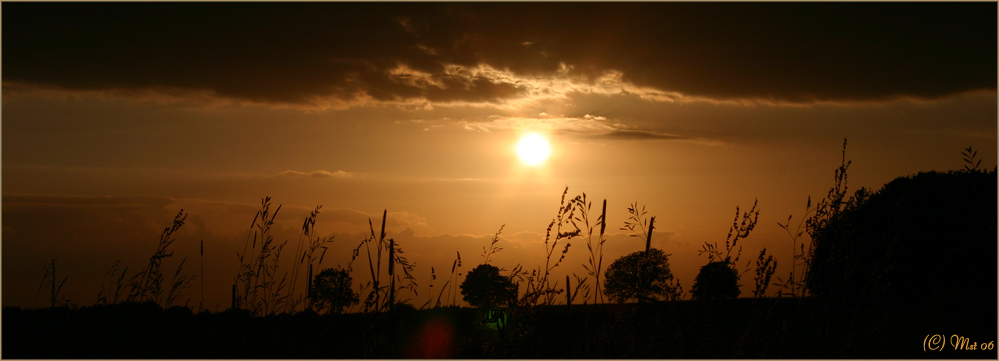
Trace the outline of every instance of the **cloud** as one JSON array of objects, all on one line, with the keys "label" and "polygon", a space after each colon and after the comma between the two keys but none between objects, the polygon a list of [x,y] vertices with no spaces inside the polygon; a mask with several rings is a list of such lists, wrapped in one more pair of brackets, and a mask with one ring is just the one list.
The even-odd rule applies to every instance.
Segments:
[{"label": "cloud", "polygon": [[608,123],[605,117],[586,114],[582,117],[570,117],[562,116],[558,117],[544,116],[540,118],[520,117],[492,116],[488,121],[466,121],[463,129],[482,131],[486,132],[490,130],[526,130],[549,131],[567,131],[586,134],[607,132],[614,130],[616,125]]},{"label": "cloud", "polygon": [[655,131],[641,130],[616,130],[600,135],[601,137],[626,140],[671,140],[688,139],[689,137],[673,134]]},{"label": "cloud", "polygon": [[[368,221],[377,228],[381,226],[382,212],[375,213],[371,213],[347,209],[337,209],[327,212],[323,212],[321,215],[325,220],[327,216],[333,222],[355,229],[359,226],[362,231],[370,231]],[[421,234],[433,231],[425,217],[406,211],[392,211],[387,213],[386,218],[386,229],[396,232],[401,232],[405,230],[419,231]]]},{"label": "cloud", "polygon": [[52,195],[8,194],[4,194],[2,202],[3,206],[8,207],[17,207],[46,206],[64,208],[83,207],[92,207],[113,208],[143,206],[165,206],[174,203],[174,199],[166,197],[148,196],[74,196]]},{"label": "cloud", "polygon": [[338,108],[383,103],[482,104],[504,106],[526,99],[563,97],[570,93],[626,94],[651,101],[723,100],[789,103],[872,101],[907,97],[933,99],[976,90],[996,90],[995,3],[962,3],[868,4],[864,3],[776,4],[748,3],[497,4],[265,3],[12,3],[5,7],[3,85],[117,93],[165,92],[170,97],[197,96],[263,104]]},{"label": "cloud", "polygon": [[586,114],[581,117],[552,117],[547,114],[542,113],[539,118],[493,116],[491,120],[478,122],[463,122],[463,129],[471,131],[489,132],[491,130],[526,130],[556,132],[573,135],[618,140],[679,140],[694,141],[706,144],[718,144],[719,142],[656,130],[649,130],[631,129],[625,124],[612,122],[605,117]]},{"label": "cloud", "polygon": [[318,170],[309,172],[305,172],[290,170],[286,170],[277,174],[280,176],[305,177],[328,178],[351,178],[355,176],[355,173],[347,172],[342,170],[338,170],[334,172],[323,170]]}]

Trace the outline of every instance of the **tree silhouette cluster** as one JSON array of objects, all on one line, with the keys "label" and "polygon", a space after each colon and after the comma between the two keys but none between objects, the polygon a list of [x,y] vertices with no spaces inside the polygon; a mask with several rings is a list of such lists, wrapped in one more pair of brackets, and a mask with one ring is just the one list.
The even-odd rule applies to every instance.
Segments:
[{"label": "tree silhouette cluster", "polygon": [[482,307],[489,308],[516,303],[518,287],[507,277],[500,275],[500,268],[487,264],[481,264],[470,271],[460,286],[462,296],[464,300],[474,307]]},{"label": "tree silhouette cluster", "polygon": [[925,172],[912,176],[897,178],[873,194],[863,188],[850,198],[843,210],[814,234],[814,257],[808,285],[811,292],[817,296],[830,297],[913,299],[939,298],[977,300],[984,296],[993,312],[996,299],[996,206],[994,202],[997,197],[996,173],[968,170],[957,172]]},{"label": "tree silhouette cluster", "polygon": [[615,260],[608,268],[605,274],[604,289],[609,299],[614,302],[625,302],[631,300],[636,300],[640,302],[649,301],[658,301],[667,297],[674,291],[670,282],[673,278],[668,261],[668,254],[658,248],[651,248],[647,251],[638,251]]},{"label": "tree silhouette cluster", "polygon": [[732,267],[730,263],[725,261],[716,261],[703,266],[696,277],[691,291],[693,299],[726,299],[737,298],[741,291],[738,284],[739,278],[736,270]]},{"label": "tree silhouette cluster", "polygon": [[352,288],[352,278],[349,273],[345,270],[337,268],[328,268],[323,270],[314,278],[312,286],[309,291],[309,297],[313,301],[313,305],[322,311],[329,313],[342,313],[345,308],[359,303],[359,298]]},{"label": "tree silhouette cluster", "polygon": [[[692,288],[692,298],[697,299],[713,299],[736,298],[741,293],[739,281],[741,275],[736,269],[736,264],[739,260],[742,250],[741,245],[736,249],[739,240],[748,237],[757,224],[759,213],[757,199],[749,211],[743,212],[740,219],[740,208],[736,206],[735,217],[725,242],[725,252],[723,256],[717,244],[705,243],[698,254],[707,254],[709,263],[701,268]],[[732,250],[737,250],[733,258]]]}]

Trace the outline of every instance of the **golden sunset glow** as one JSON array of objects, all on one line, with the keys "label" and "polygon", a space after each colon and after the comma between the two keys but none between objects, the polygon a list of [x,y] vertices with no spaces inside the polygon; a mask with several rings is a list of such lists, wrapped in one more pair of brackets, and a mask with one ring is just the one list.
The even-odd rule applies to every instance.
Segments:
[{"label": "golden sunset glow", "polygon": [[545,161],[549,156],[551,151],[548,140],[542,136],[536,133],[532,133],[522,137],[519,141],[516,149],[518,157],[525,163],[532,166],[538,165]]},{"label": "golden sunset glow", "polygon": [[[191,315],[232,309],[263,314],[382,313],[401,306],[423,310],[477,307],[464,299],[462,284],[476,266],[493,265],[518,286],[515,306],[609,306],[607,267],[619,259],[655,248],[667,255],[674,300],[693,301],[693,285],[706,264],[727,258],[703,252],[708,245],[731,247],[740,298],[774,299],[805,295],[812,226],[819,203],[842,176],[845,206],[858,189],[887,208],[873,193],[900,177],[932,171],[996,172],[999,154],[995,2],[886,3],[610,3],[446,2],[392,4],[376,2],[26,2],[3,3],[2,144],[2,307],[87,307],[126,299],[192,307]],[[583,348],[546,336],[523,346],[513,342],[533,325],[511,320],[518,327],[490,342],[483,324],[453,318],[453,344],[475,341],[500,355],[474,349],[430,358],[605,358],[589,350],[601,346],[629,353],[608,358],[760,358],[752,353],[723,354],[715,345],[751,345],[769,358],[853,357],[781,353],[754,330],[788,330],[745,321],[752,329],[718,328],[747,341],[692,343],[705,329],[672,339],[661,333],[601,340],[601,329],[646,331],[625,319],[578,338]],[[367,325],[365,331],[296,353],[262,353],[255,358],[419,358],[393,354],[418,334],[395,337]],[[309,295],[319,274],[328,269],[347,271],[352,279],[319,279],[355,290],[360,301],[340,310]],[[742,214],[758,201],[759,228],[728,243],[734,207]],[[883,341],[921,352],[924,335],[900,333]],[[44,358],[37,351],[59,350],[42,337],[40,350],[13,342],[27,353],[4,353],[11,358]],[[996,338],[962,326],[925,331],[962,333],[977,342]],[[312,349],[341,351],[339,342],[385,353],[312,354]],[[153,284],[187,281],[150,299],[140,280]],[[772,280],[756,267],[764,252],[774,257]],[[642,307],[671,307],[666,297],[641,297]],[[589,309],[580,307],[565,322],[590,322]],[[45,335],[8,322],[8,334]],[[688,323],[670,320],[661,330],[687,332]],[[537,331],[570,329],[565,338],[587,329],[553,324]],[[794,350],[812,350],[781,335],[774,339]],[[967,225],[959,225],[960,247],[989,255],[963,241]],[[185,224],[166,238],[163,228],[174,226],[180,211]],[[78,358],[144,358],[60,353]],[[187,357],[245,358],[226,352]],[[659,355],[631,344],[681,352]],[[367,347],[366,334],[392,347]],[[649,343],[645,340],[683,340],[684,345]],[[834,327],[820,335],[853,336]],[[70,338],[71,344],[94,350],[93,344]],[[957,205],[972,200],[941,193]],[[546,352],[548,343],[573,354]],[[174,242],[157,255],[159,240]],[[988,186],[978,199],[995,197]],[[995,356],[968,350],[975,359]],[[248,283],[248,269],[261,279]],[[39,322],[37,330],[59,328]],[[956,351],[941,358],[965,358]]]}]

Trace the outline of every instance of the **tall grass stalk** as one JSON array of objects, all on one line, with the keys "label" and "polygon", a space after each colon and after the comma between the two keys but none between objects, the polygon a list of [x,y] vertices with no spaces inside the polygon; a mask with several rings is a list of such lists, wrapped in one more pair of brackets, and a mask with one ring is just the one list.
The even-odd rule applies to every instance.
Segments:
[{"label": "tall grass stalk", "polygon": [[[809,235],[808,249],[806,251],[804,241],[800,245],[800,253],[795,256],[795,260],[801,260],[801,275],[796,282],[796,294],[805,295],[808,289],[808,276],[811,266],[815,236],[819,231],[827,227],[832,220],[847,206],[846,196],[848,189],[848,168],[853,162],[846,159],[847,139],[843,139],[841,158],[841,164],[834,172],[834,184],[825,197],[818,202],[811,216],[804,219],[805,232]],[[863,188],[857,192],[863,192]]]},{"label": "tall grass stalk", "polygon": [[288,276],[286,272],[279,281],[276,277],[281,253],[288,241],[276,245],[270,230],[281,207],[279,204],[273,213],[270,212],[271,198],[266,196],[261,202],[261,208],[256,214],[250,227],[253,232],[247,236],[243,253],[236,252],[240,262],[235,282],[239,289],[236,302],[237,308],[245,309],[256,315],[262,315],[276,313],[278,305],[282,304],[288,297],[283,291],[287,286]]},{"label": "tall grass stalk", "polygon": [[[592,203],[587,201],[585,191],[581,196],[577,197],[578,206],[580,210],[580,215],[577,219],[584,223],[587,234],[587,246],[589,253],[589,263],[582,265],[587,272],[594,280],[594,303],[603,303],[603,297],[600,282],[600,277],[602,270],[603,246],[606,241],[604,236],[606,225],[606,199],[604,199],[601,214],[592,226],[590,223],[589,215]],[[599,232],[596,243],[594,246],[593,237],[594,230],[599,225]]]},{"label": "tall grass stalk", "polygon": [[644,217],[647,213],[644,206],[639,209],[637,201],[628,207],[629,215],[630,213],[629,219],[625,222],[625,226],[620,229],[622,230],[631,231],[630,237],[644,237],[646,240],[646,252],[648,252],[651,247],[651,239],[654,226],[655,216],[650,217],[647,221]]},{"label": "tall grass stalk", "polygon": [[[806,287],[805,277],[809,263],[808,258],[811,252],[811,241],[806,252],[804,240],[800,244],[800,254],[798,240],[805,234],[805,226],[810,214],[814,212],[809,195],[806,202],[806,208],[802,218],[793,230],[790,226],[793,215],[789,215],[787,221],[783,224],[777,223],[780,228],[784,229],[792,242],[792,259],[791,268],[788,276],[785,280],[778,276],[775,285],[781,287],[778,295],[782,297],[785,296],[795,297],[804,296]],[[799,265],[801,266],[801,273],[797,273]]]},{"label": "tall grass stalk", "polygon": [[[460,253],[456,251],[456,258],[453,262],[450,275],[448,280],[442,286],[435,303],[433,308],[439,308],[445,305],[449,299],[452,299],[452,306],[453,304],[453,299],[451,295],[451,288],[449,288],[450,285],[455,284],[457,279],[456,272],[461,266],[461,260]],[[448,297],[444,298],[444,303],[441,302],[442,296],[443,298],[446,292]],[[433,273],[433,267],[432,269],[432,278],[436,280],[436,276]]]},{"label": "tall grass stalk", "polygon": [[[394,288],[397,283],[400,284],[398,290],[408,289],[418,298],[418,285],[413,274],[415,270],[416,264],[411,262],[404,256],[404,252],[398,243],[391,239],[390,246],[390,264],[397,265],[398,269],[402,270],[402,275],[394,271],[392,282]],[[397,301],[393,298],[391,302],[393,308]],[[409,299],[398,301],[399,302],[405,302]]]},{"label": "tall grass stalk", "polygon": [[390,279],[389,291],[388,306],[389,310],[393,309],[395,304],[395,279],[394,266],[395,264],[394,259],[395,243],[394,239],[390,239],[389,242],[388,271],[388,275]]},{"label": "tall grass stalk", "polygon": [[[439,292],[434,308],[438,308],[442,307],[441,299],[443,295],[448,289],[448,285],[449,285],[451,280],[449,280],[445,282],[445,283],[442,287],[440,293]],[[447,300],[446,298],[445,301]]]},{"label": "tall grass stalk", "polygon": [[766,296],[766,292],[770,284],[770,281],[774,273],[776,272],[777,262],[773,255],[766,255],[766,248],[764,247],[760,252],[756,264],[756,268],[754,297],[761,298]]},{"label": "tall grass stalk", "polygon": [[590,288],[588,282],[588,277],[585,276],[581,277],[574,273],[572,275],[576,281],[576,286],[574,290],[572,289],[569,275],[566,275],[566,282],[567,304],[570,306],[579,295],[582,290],[583,294],[583,304],[586,304],[590,294]]},{"label": "tall grass stalk", "polygon": [[[290,295],[288,307],[289,311],[295,311],[305,301],[305,308],[312,310],[312,299],[307,300],[308,288],[303,296],[298,296],[296,292],[297,284],[302,275],[303,267],[311,272],[306,275],[306,288],[310,287],[312,280],[311,269],[320,267],[328,248],[328,244],[333,243],[333,236],[322,237],[316,234],[315,226],[317,218],[322,206],[318,204],[315,209],[305,218],[302,228],[302,232],[297,243],[295,255],[297,261],[292,266],[290,287],[288,293]],[[318,250],[320,253],[318,257],[315,255]]]},{"label": "tall grass stalk", "polygon": [[489,257],[493,254],[498,252],[504,248],[494,246],[499,242],[499,236],[502,232],[505,226],[504,223],[495,234],[488,247],[483,246],[483,255],[484,259],[483,264],[489,264]]},{"label": "tall grass stalk", "polygon": [[523,265],[519,264],[510,272],[509,279],[519,286],[521,283],[525,283],[525,289],[523,294],[518,301],[518,306],[523,307],[532,306],[536,305],[541,296],[545,293],[544,280],[542,276],[543,273],[540,267],[529,272],[523,270]]},{"label": "tall grass stalk", "polygon": [[845,198],[848,188],[848,183],[847,170],[853,161],[847,161],[845,155],[847,144],[847,139],[844,139],[842,151],[842,156],[841,165],[834,171],[834,185],[828,192],[826,198],[820,200],[816,206],[815,213],[806,220],[805,228],[809,235],[813,235],[819,230],[825,227],[834,217],[840,213],[846,204]]},{"label": "tall grass stalk", "polygon": [[453,263],[449,280],[446,286],[450,285],[449,292],[449,297],[451,301],[451,306],[456,305],[456,296],[457,292],[458,278],[462,275],[460,269],[462,266],[462,261],[460,256],[460,252],[456,252],[456,258]]},{"label": "tall grass stalk", "polygon": [[50,291],[49,294],[49,299],[50,307],[56,307],[58,304],[69,305],[69,301],[65,296],[60,293],[69,276],[64,277],[57,286],[56,261],[58,259],[53,258],[45,267],[43,278],[39,285],[38,290],[36,293],[36,301],[37,303],[37,298],[43,288],[48,285]]},{"label": "tall grass stalk", "polygon": [[165,298],[164,308],[168,308],[175,304],[180,299],[181,295],[180,293],[182,289],[189,287],[195,276],[190,276],[183,273],[184,266],[187,260],[186,256],[180,263],[176,269],[172,279],[173,280]]},{"label": "tall grass stalk", "polygon": [[[549,275],[564,259],[571,245],[568,241],[581,234],[581,229],[576,225],[574,217],[576,209],[576,202],[572,201],[566,202],[566,196],[568,193],[568,187],[566,187],[562,195],[558,212],[547,228],[545,239],[546,261],[544,271],[539,273],[542,279],[544,302],[545,305],[552,305],[555,301],[556,296],[564,290],[558,288],[557,281],[553,285],[549,281]],[[565,240],[565,245],[558,259],[552,263],[552,257],[558,246],[558,242]],[[562,229],[571,225],[572,230],[564,231]],[[554,228],[554,239],[552,232]]]},{"label": "tall grass stalk", "polygon": [[981,163],[981,159],[976,159],[977,154],[977,150],[975,150],[970,146],[962,152],[965,162],[964,169],[970,172],[975,172],[979,171],[979,167]]},{"label": "tall grass stalk", "polygon": [[102,280],[101,289],[99,292],[97,303],[106,305],[109,304],[117,304],[120,300],[121,294],[126,284],[124,281],[128,268],[121,269],[121,260],[115,260],[109,268],[107,272],[108,278],[108,283],[107,287]]},{"label": "tall grass stalk", "polygon": [[161,270],[164,258],[173,257],[173,252],[167,249],[177,240],[172,236],[184,225],[187,215],[181,209],[175,217],[171,226],[164,228],[156,248],[145,269],[132,277],[129,282],[130,291],[126,301],[135,302],[153,301],[157,303],[169,307],[179,296],[179,291],[189,285],[195,277],[184,275],[182,271],[187,258],[185,257],[178,266],[164,300],[164,277]]},{"label": "tall grass stalk", "polygon": [[[359,256],[360,248],[365,247],[372,282],[362,285],[359,294],[363,294],[370,284],[371,289],[368,293],[363,306],[365,311],[381,311],[394,305],[391,297],[383,302],[381,293],[394,293],[394,285],[397,280],[408,282],[399,289],[409,289],[418,295],[415,277],[411,274],[415,268],[415,264],[410,263],[407,258],[403,256],[404,252],[394,239],[386,239],[385,226],[387,218],[387,210],[384,210],[380,232],[377,236],[374,231],[373,223],[369,218],[369,227],[370,233],[354,250],[351,262],[348,266],[348,272],[352,271],[352,263]],[[381,272],[382,255],[383,251],[387,254],[390,270],[389,287],[383,286],[380,278]],[[394,264],[400,264],[403,274],[399,275],[394,269]],[[372,259],[371,242],[376,242],[374,254],[376,258]]]},{"label": "tall grass stalk", "polygon": [[431,267],[431,278],[428,286],[428,290],[427,294],[428,298],[427,302],[420,307],[420,310],[428,308],[431,303],[433,299],[432,300],[433,283],[436,279],[436,276],[434,267]]},{"label": "tall grass stalk", "polygon": [[[385,226],[387,214],[387,210],[383,210],[383,218],[381,226],[380,235],[378,238],[378,243],[376,249],[377,252],[376,265],[372,272],[373,286],[373,292],[375,296],[374,303],[376,311],[379,310],[381,290],[379,282],[380,280],[380,275],[381,255],[384,244],[386,234],[385,233]],[[372,231],[371,238],[374,241],[375,237],[373,227],[369,218],[369,227]],[[368,251],[369,269],[371,266],[371,254],[369,246]]]},{"label": "tall grass stalk", "polygon": [[[725,254],[723,255],[716,243],[709,243],[705,242],[701,250],[698,251],[698,255],[707,254],[709,263],[714,262],[715,258],[726,262],[734,267],[740,258],[742,250],[742,246],[738,245],[738,241],[747,237],[755,227],[757,223],[759,214],[759,210],[757,210],[758,200],[754,200],[754,204],[750,210],[742,213],[740,222],[740,208],[736,205],[735,217],[726,239],[725,246]],[[731,251],[736,250],[736,246],[739,246],[733,259]]]},{"label": "tall grass stalk", "polygon": [[201,301],[199,305],[199,312],[202,312],[204,308],[204,249],[204,242],[205,241],[201,240],[200,245],[200,267],[201,275],[200,279],[201,293]]}]

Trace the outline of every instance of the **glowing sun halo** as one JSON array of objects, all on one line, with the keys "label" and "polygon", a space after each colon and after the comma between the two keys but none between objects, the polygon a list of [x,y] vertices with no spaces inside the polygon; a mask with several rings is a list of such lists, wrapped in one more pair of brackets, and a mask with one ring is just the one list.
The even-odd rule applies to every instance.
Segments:
[{"label": "glowing sun halo", "polygon": [[548,141],[542,136],[536,133],[532,133],[522,137],[519,142],[516,149],[519,158],[528,165],[537,165],[545,161],[550,154],[550,147]]}]

